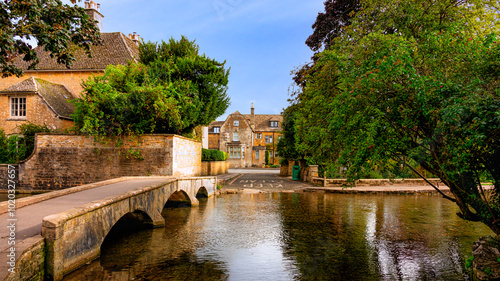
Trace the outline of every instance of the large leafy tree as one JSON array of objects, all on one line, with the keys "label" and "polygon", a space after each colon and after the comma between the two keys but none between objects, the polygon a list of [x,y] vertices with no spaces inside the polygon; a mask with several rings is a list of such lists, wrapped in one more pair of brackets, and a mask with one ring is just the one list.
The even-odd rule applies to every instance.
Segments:
[{"label": "large leafy tree", "polygon": [[[306,75],[307,82],[295,101],[296,149],[311,161],[347,167],[347,176],[352,180],[362,177],[372,166],[389,161],[411,159],[428,171],[440,177],[454,194],[446,199],[456,202],[460,209],[459,216],[467,220],[483,222],[500,235],[500,142],[500,100],[498,87],[500,70],[500,46],[494,33],[496,27],[490,18],[492,8],[497,7],[496,1],[440,1],[431,2],[416,0],[410,1],[371,1],[365,4],[346,31],[335,40],[330,49],[319,54],[316,63]],[[485,193],[480,182],[485,178],[492,180],[494,187],[494,193]]]},{"label": "large leafy tree", "polygon": [[74,119],[77,131],[88,134],[97,135],[112,135],[158,133],[190,134],[197,125],[208,125],[219,116],[223,114],[229,105],[229,99],[226,93],[228,81],[229,71],[224,68],[225,62],[221,63],[199,54],[199,48],[194,42],[183,37],[178,41],[170,38],[169,42],[156,43],[140,43],[140,57],[141,63],[132,63],[122,66],[109,66],[102,77],[94,77],[85,82],[85,88],[83,97],[75,102],[75,110]]},{"label": "large leafy tree", "polygon": [[[2,78],[13,75],[22,76],[22,69],[15,66],[12,61],[22,55],[24,61],[32,62],[30,69],[35,68],[39,60],[36,53],[28,42],[34,39],[39,46],[43,46],[46,51],[56,58],[58,62],[70,67],[74,60],[73,49],[68,47],[72,44],[90,51],[90,45],[100,43],[100,35],[99,30],[92,20],[88,17],[83,8],[77,6],[65,5],[59,0],[5,0],[0,2],[0,66]],[[70,0],[74,5],[76,0]]]}]

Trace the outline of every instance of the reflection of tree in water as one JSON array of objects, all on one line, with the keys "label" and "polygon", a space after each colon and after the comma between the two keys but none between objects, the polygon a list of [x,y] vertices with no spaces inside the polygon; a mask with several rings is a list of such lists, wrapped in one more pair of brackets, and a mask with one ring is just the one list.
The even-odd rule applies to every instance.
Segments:
[{"label": "reflection of tree in water", "polygon": [[343,213],[350,211],[342,206],[334,207],[335,202],[330,200],[324,200],[324,194],[293,194],[281,197],[280,211],[283,213],[284,235],[287,253],[294,256],[301,274],[300,280],[379,280],[379,275],[369,270],[368,250],[364,242],[365,238],[362,229],[351,223]]},{"label": "reflection of tree in water", "polygon": [[454,206],[442,206],[442,200],[436,197],[348,195],[308,194],[291,194],[281,196],[280,205],[284,227],[284,241],[287,254],[292,255],[297,262],[297,267],[302,274],[300,280],[453,280],[469,278],[463,267],[463,255],[471,250],[467,246],[481,235],[488,234],[487,229],[483,228],[476,233],[454,214]]},{"label": "reflection of tree in water", "polygon": [[193,280],[193,281],[204,280],[209,281],[214,280],[227,280],[228,276],[223,268],[223,264],[216,262],[204,260],[198,260],[194,254],[190,252],[184,252],[174,259],[165,260],[151,266],[148,266],[143,272],[136,276],[137,280],[151,281],[170,280],[182,280],[186,281]]}]

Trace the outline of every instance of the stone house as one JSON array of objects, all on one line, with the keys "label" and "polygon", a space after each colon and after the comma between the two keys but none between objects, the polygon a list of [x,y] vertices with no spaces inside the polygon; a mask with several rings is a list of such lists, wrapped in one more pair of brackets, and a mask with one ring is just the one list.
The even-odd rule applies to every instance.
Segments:
[{"label": "stone house", "polygon": [[242,114],[237,111],[229,115],[225,121],[215,121],[211,123],[208,130],[209,136],[209,148],[222,150],[229,154],[229,160],[231,167],[261,167],[265,165],[265,154],[267,150],[270,154],[270,163],[279,164],[279,157],[276,151],[276,146],[281,133],[282,116],[278,114],[256,114],[252,103],[251,114]]},{"label": "stone house", "polygon": [[[50,83],[62,85],[72,94],[73,98],[80,97],[83,90],[82,82],[95,75],[102,75],[108,65],[126,65],[129,61],[137,62],[138,58],[138,49],[139,37],[136,33],[126,36],[120,32],[114,32],[110,33],[101,33],[102,44],[91,47],[92,58],[88,56],[84,49],[79,48],[74,50],[75,60],[69,70],[65,65],[57,63],[56,59],[50,57],[50,53],[46,52],[43,47],[36,47],[35,50],[39,58],[39,62],[36,66],[36,70],[28,70],[30,63],[22,60],[22,57],[18,57],[13,63],[24,71],[24,75],[20,77],[12,76],[0,79],[0,91],[4,92],[11,87],[27,81],[28,78],[37,78],[36,81],[44,81]],[[3,113],[0,123],[0,127],[6,131],[13,132],[12,126],[15,122],[8,122],[9,125],[5,125],[6,115],[9,121],[13,121],[11,109],[18,105],[13,104],[17,99],[8,99],[6,95],[8,93],[3,93],[4,97],[0,103],[0,109]],[[31,107],[37,103],[31,102],[31,97],[35,97],[35,95],[27,95],[26,104],[27,115],[26,120],[35,120],[39,121],[53,119],[53,113],[48,111],[41,111]],[[102,29],[102,20],[104,16],[100,12],[100,5],[92,1],[85,1],[85,11],[92,18],[97,21],[97,25]],[[56,126],[53,122],[47,124],[59,128],[63,128],[67,125]],[[39,116],[35,117],[30,114],[49,114],[46,116]]]},{"label": "stone house", "polygon": [[0,92],[0,108],[4,108],[9,109],[0,111],[0,126],[7,135],[15,134],[19,133],[19,125],[29,122],[39,125],[47,125],[51,130],[60,129],[67,129],[74,125],[70,116],[74,110],[74,106],[69,101],[75,98],[71,92],[63,85],[53,83],[37,78],[31,77]]}]

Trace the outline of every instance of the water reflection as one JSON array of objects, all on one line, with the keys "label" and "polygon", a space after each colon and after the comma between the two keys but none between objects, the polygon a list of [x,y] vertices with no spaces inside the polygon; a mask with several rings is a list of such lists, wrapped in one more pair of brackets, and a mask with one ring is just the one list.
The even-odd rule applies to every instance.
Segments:
[{"label": "water reflection", "polygon": [[452,203],[435,196],[380,196],[364,195],[297,193],[270,193],[263,194],[225,195],[200,201],[200,207],[190,208],[168,208],[162,213],[166,222],[166,228],[140,231],[133,234],[118,235],[113,242],[102,247],[102,258],[65,277],[65,280],[468,280],[469,276],[463,267],[465,255],[470,252],[471,245],[479,236],[491,234],[488,229],[480,224],[467,223],[455,216],[456,208]]}]

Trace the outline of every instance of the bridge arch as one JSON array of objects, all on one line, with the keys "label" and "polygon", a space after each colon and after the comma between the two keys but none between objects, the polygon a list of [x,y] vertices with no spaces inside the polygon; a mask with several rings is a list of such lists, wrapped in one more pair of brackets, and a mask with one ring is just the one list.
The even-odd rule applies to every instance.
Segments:
[{"label": "bridge arch", "polygon": [[203,186],[201,186],[198,190],[196,194],[196,198],[207,198],[209,197],[209,193],[207,189]]},{"label": "bridge arch", "polygon": [[124,217],[128,218],[132,217],[144,223],[151,224],[156,227],[165,225],[165,220],[161,214],[168,202],[182,202],[188,205],[195,206],[199,205],[196,195],[206,192],[210,195],[215,194],[216,178],[200,178],[178,179],[165,178],[165,182],[132,190],[122,194],[85,204],[65,212],[44,217],[42,228],[42,234],[45,238],[47,248],[46,261],[46,275],[48,279],[61,280],[63,275],[72,271],[86,262],[99,256],[102,244],[113,227]]},{"label": "bridge arch", "polygon": [[164,207],[165,208],[172,207],[189,206],[193,205],[193,198],[187,193],[183,190],[179,190],[174,192],[168,197],[166,204],[165,202]]}]

